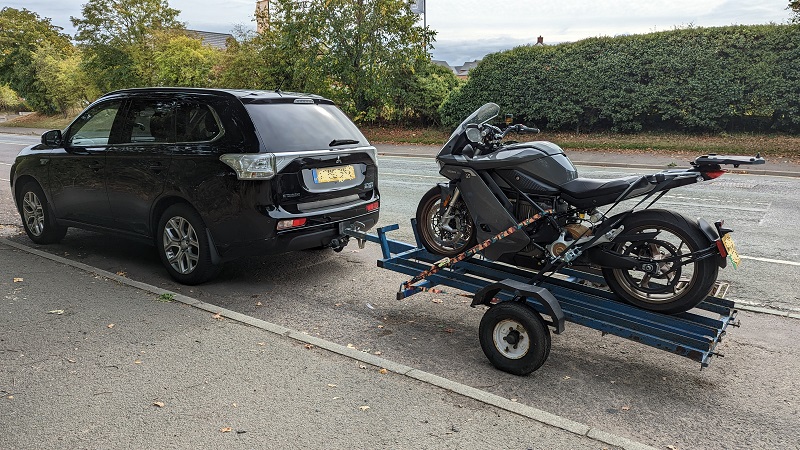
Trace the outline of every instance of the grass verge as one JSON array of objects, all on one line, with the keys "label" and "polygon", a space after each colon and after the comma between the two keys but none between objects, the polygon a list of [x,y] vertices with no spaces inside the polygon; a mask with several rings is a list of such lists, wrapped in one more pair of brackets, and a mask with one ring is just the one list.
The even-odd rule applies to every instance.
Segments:
[{"label": "grass verge", "polygon": [[[650,133],[628,134],[602,133],[585,134],[545,131],[538,135],[509,135],[510,140],[545,140],[553,142],[564,148],[573,150],[633,152],[682,153],[708,153],[753,155],[759,152],[765,155],[788,157],[793,159],[800,158],[800,136],[776,134],[733,134],[701,135],[677,133]],[[410,144],[443,145],[451,132],[433,128],[410,128],[363,125],[360,127],[369,140],[374,143]]]}]

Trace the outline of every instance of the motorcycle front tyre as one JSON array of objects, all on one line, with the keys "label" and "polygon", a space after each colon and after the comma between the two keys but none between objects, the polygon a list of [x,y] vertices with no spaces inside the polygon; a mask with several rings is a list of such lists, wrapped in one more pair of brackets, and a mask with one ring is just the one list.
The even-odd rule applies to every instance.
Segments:
[{"label": "motorcycle front tyre", "polygon": [[455,231],[451,232],[442,229],[441,217],[446,209],[441,207],[441,190],[440,186],[435,186],[423,195],[417,209],[416,218],[419,236],[423,246],[431,253],[449,257],[453,257],[467,250],[477,244],[476,231],[469,213],[464,203],[460,198],[453,206],[454,217],[448,225]]}]

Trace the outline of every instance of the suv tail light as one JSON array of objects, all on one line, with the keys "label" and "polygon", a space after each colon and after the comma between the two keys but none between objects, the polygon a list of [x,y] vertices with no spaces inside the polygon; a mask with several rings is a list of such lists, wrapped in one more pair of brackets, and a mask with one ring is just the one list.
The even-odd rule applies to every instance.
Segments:
[{"label": "suv tail light", "polygon": [[366,210],[369,212],[373,211],[378,209],[380,205],[379,201],[377,201],[372,203],[371,203],[366,206]]},{"label": "suv tail light", "polygon": [[270,153],[260,153],[256,154],[222,154],[219,159],[235,171],[239,180],[268,180],[273,178],[277,172],[275,160],[275,155]]},{"label": "suv tail light", "polygon": [[292,219],[282,220],[277,223],[277,230],[284,230],[297,227],[300,227],[306,224],[306,218],[301,218],[297,219]]}]

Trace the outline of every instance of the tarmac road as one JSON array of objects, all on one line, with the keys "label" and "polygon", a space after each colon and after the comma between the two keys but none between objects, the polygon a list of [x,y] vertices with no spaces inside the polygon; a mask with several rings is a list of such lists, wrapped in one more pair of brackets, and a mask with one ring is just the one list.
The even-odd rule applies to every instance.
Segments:
[{"label": "tarmac road", "polygon": [[[410,366],[606,431],[662,448],[791,448],[800,438],[796,423],[800,401],[796,389],[800,368],[796,342],[800,334],[800,323],[795,319],[750,313],[741,313],[743,327],[731,330],[721,349],[727,358],[714,360],[710,368],[699,372],[697,363],[568,323],[567,333],[554,338],[551,357],[541,370],[523,379],[492,370],[477,344],[477,325],[483,311],[470,308],[458,298],[419,295],[403,302],[394,301],[394,292],[404,277],[375,268],[377,245],[358,251],[352,245],[339,255],[329,252],[304,252],[276,258],[249,258],[227,265],[218,281],[194,288],[179,287],[166,277],[152,249],[86,232],[71,231],[63,243],[44,250],[190,296],[205,301],[373,354],[377,351],[386,359]],[[407,209],[435,179],[426,177],[416,182],[406,172],[398,180],[383,174],[382,223],[405,222],[413,212]],[[764,181],[747,181],[741,191],[752,191],[756,197],[743,201],[751,211],[742,217],[740,227],[767,220],[775,202],[766,205],[758,196],[771,198],[775,185],[755,187]],[[798,277],[796,266],[746,260],[748,271],[755,262],[767,264],[764,270],[773,293],[793,290]],[[721,191],[715,201],[726,210],[724,201],[734,200]],[[400,170],[400,165],[385,163],[381,171]],[[750,250],[738,237],[743,254]],[[787,288],[775,287],[776,282],[787,282]],[[417,176],[435,176],[416,169]],[[782,278],[773,274],[785,267]],[[773,296],[766,291],[759,300]],[[14,240],[30,245],[23,237]],[[772,182],[772,177],[756,178]]]}]

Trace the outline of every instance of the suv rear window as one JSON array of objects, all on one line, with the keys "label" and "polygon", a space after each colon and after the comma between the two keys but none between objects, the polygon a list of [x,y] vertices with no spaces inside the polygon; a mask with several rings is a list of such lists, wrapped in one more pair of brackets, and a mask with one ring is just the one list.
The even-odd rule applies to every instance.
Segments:
[{"label": "suv rear window", "polygon": [[329,149],[334,141],[356,141],[359,143],[335,146],[335,148],[367,145],[367,140],[349,118],[334,105],[324,104],[265,103],[252,103],[245,106],[267,150],[271,152],[287,152]]}]

